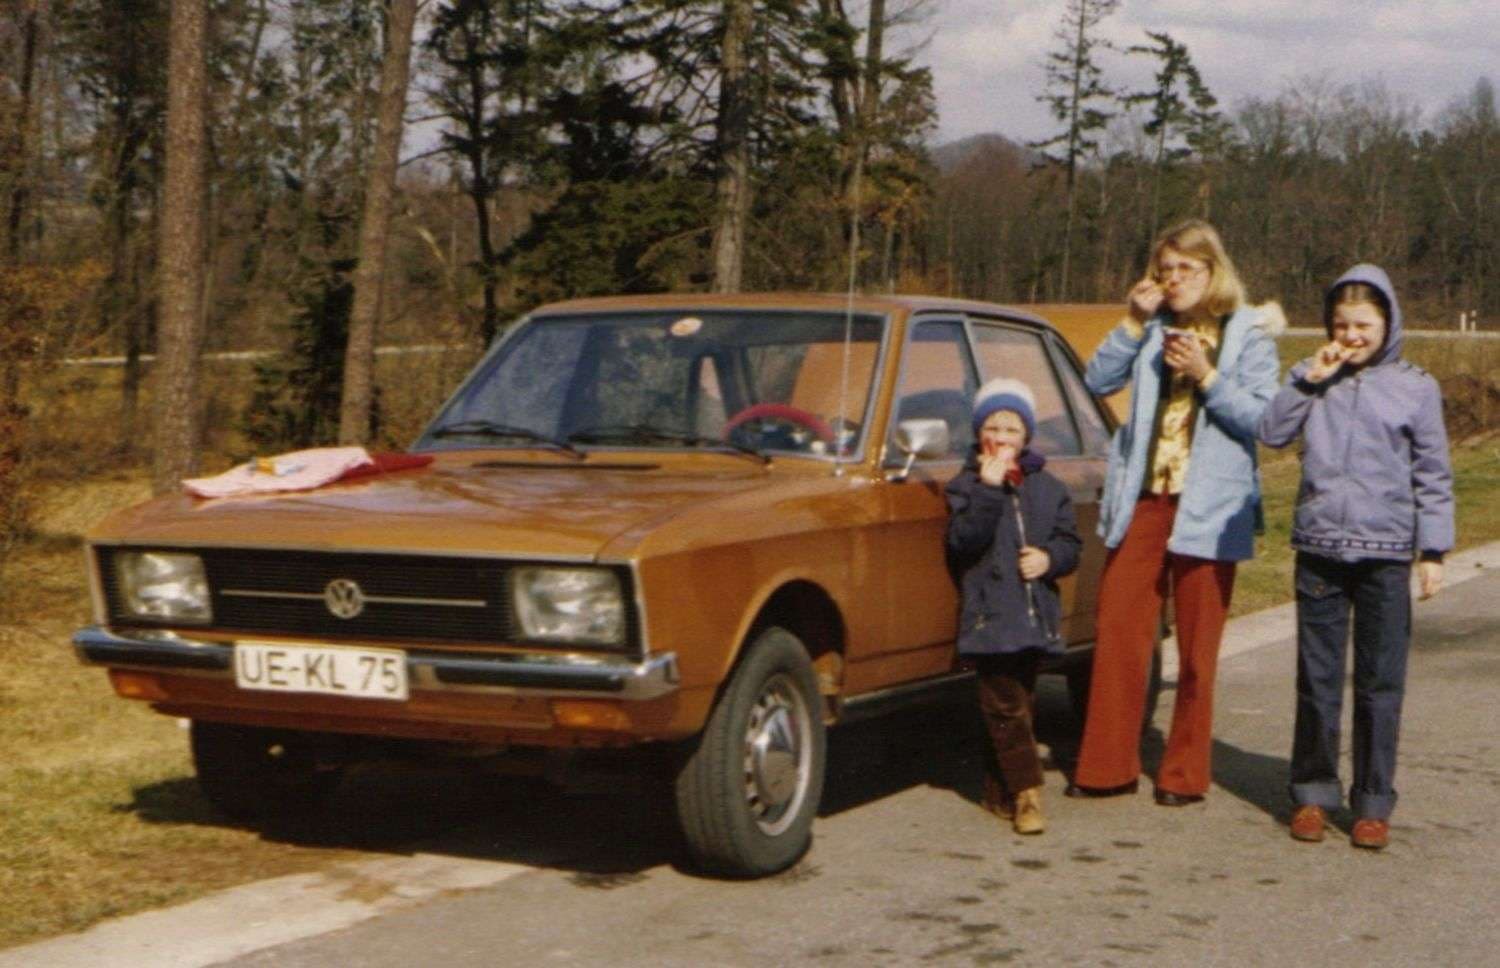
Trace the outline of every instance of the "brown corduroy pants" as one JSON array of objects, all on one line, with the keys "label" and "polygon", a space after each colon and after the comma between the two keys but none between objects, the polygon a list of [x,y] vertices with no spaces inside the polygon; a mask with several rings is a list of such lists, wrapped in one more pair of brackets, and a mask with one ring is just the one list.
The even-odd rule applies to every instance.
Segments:
[{"label": "brown corduroy pants", "polygon": [[1097,638],[1087,719],[1074,782],[1083,787],[1106,788],[1128,784],[1140,774],[1140,737],[1152,649],[1161,608],[1170,582],[1179,655],[1179,670],[1171,728],[1156,780],[1158,790],[1187,795],[1204,795],[1211,782],[1213,691],[1218,654],[1231,596],[1236,563],[1171,554],[1166,550],[1177,507],[1177,498],[1150,494],[1139,499],[1123,542],[1108,555],[1098,596]]},{"label": "brown corduroy pants", "polygon": [[1043,784],[1042,766],[1033,731],[1033,705],[1040,653],[1035,649],[1018,653],[978,657],[976,663],[979,704],[990,742],[990,755],[986,762],[985,796],[988,801],[1000,797],[1013,800],[1015,794]]}]

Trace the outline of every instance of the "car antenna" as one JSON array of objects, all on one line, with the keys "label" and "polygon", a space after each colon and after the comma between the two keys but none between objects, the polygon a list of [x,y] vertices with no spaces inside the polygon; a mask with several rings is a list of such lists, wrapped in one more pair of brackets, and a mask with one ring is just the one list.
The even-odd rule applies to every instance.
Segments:
[{"label": "car antenna", "polygon": [[859,216],[862,165],[856,161],[852,181],[850,221],[850,244],[848,256],[848,281],[846,293],[845,319],[839,395],[839,423],[835,435],[835,447],[834,476],[842,476],[849,421],[847,412],[852,346],[852,322],[854,293],[856,281],[858,248],[860,243]]}]

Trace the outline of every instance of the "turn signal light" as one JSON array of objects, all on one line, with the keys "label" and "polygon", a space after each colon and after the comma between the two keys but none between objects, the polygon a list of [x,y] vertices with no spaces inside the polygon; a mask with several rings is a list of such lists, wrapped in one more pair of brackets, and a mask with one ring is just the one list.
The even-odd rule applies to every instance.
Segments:
[{"label": "turn signal light", "polygon": [[116,692],[120,697],[150,701],[163,701],[169,698],[156,676],[152,674],[114,669],[110,669],[108,675]]},{"label": "turn signal light", "polygon": [[590,700],[559,700],[550,701],[552,713],[558,725],[572,728],[621,731],[629,729],[631,725],[630,719],[618,703]]}]

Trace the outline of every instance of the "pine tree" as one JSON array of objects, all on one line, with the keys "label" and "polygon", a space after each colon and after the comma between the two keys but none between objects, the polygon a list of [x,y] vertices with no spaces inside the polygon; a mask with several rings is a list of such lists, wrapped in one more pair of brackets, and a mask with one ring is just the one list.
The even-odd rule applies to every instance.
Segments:
[{"label": "pine tree", "polygon": [[1100,134],[1114,115],[1102,106],[1115,92],[1104,83],[1102,71],[1095,60],[1095,49],[1109,49],[1112,45],[1098,36],[1098,27],[1118,6],[1119,0],[1068,0],[1059,26],[1053,35],[1058,47],[1047,55],[1044,68],[1048,91],[1037,99],[1048,105],[1053,117],[1065,127],[1053,137],[1030,143],[1031,148],[1060,149],[1060,155],[1049,155],[1050,160],[1064,168],[1065,220],[1059,290],[1062,299],[1069,299],[1072,244],[1075,221],[1078,171],[1083,159],[1097,152]]}]

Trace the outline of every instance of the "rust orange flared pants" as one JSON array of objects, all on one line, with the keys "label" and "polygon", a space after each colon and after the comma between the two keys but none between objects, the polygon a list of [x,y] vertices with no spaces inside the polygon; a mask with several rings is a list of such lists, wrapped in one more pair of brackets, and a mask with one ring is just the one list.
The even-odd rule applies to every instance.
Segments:
[{"label": "rust orange flared pants", "polygon": [[1235,563],[1173,554],[1166,549],[1178,505],[1176,496],[1148,495],[1139,499],[1123,542],[1108,554],[1098,597],[1097,638],[1087,718],[1074,783],[1088,788],[1118,787],[1136,779],[1141,771],[1140,738],[1151,655],[1162,605],[1170,583],[1173,597],[1179,668],[1172,723],[1156,782],[1158,790],[1187,795],[1206,794],[1211,780],[1213,692],[1219,648],[1230,601]]}]

